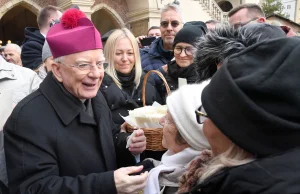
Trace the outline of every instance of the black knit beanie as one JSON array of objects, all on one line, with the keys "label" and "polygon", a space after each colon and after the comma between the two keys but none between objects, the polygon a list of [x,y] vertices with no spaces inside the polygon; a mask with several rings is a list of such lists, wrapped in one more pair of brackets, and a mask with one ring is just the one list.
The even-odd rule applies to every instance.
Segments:
[{"label": "black knit beanie", "polygon": [[184,26],[176,35],[173,44],[173,48],[175,47],[177,43],[182,42],[190,44],[195,46],[195,44],[198,38],[205,34],[204,30],[203,32],[203,27],[199,25],[186,25],[188,26]]},{"label": "black knit beanie", "polygon": [[202,97],[202,104],[209,117],[213,122],[230,140],[243,149],[253,154],[257,157],[264,157],[291,149],[300,146],[300,66],[298,61],[300,54],[300,38],[284,38],[264,41],[254,45],[239,53],[229,58],[222,66],[213,77],[209,85],[203,90]]}]

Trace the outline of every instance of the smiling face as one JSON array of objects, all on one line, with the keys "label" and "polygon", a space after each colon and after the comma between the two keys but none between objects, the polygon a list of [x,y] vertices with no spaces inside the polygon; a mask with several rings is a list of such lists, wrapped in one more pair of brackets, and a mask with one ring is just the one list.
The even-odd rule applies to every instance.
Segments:
[{"label": "smiling face", "polygon": [[129,74],[132,70],[134,66],[135,62],[134,50],[131,41],[127,38],[123,38],[119,40],[118,40],[116,44],[116,48],[114,58],[114,67],[116,70],[117,71],[124,74]]},{"label": "smiling face", "polygon": [[[96,67],[96,64],[100,64],[104,62],[103,49],[98,49],[94,50],[91,50],[77,53],[68,55],[63,57],[62,63],[52,63],[52,70],[57,80],[62,83],[66,90],[70,92],[71,94],[79,99],[88,99],[92,98],[96,96],[102,82],[104,74],[104,70],[103,65]],[[92,65],[91,69],[87,71],[82,71],[76,67],[72,67],[72,65],[82,65],[85,64]]]},{"label": "smiling face", "polygon": [[[193,55],[192,55],[195,51],[196,50],[194,46],[190,44],[181,42],[178,42],[174,48],[174,56],[177,64],[181,67],[186,67],[192,64],[193,62]],[[182,49],[181,53],[177,55],[175,50],[179,50]],[[188,55],[186,54],[187,52],[188,54]]]}]

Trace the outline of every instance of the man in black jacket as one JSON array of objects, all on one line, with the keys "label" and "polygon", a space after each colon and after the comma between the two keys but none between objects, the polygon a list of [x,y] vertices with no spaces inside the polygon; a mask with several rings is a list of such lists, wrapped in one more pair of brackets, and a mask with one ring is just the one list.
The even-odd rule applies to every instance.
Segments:
[{"label": "man in black jacket", "polygon": [[58,21],[62,14],[59,10],[59,8],[54,6],[48,5],[40,11],[37,18],[37,22],[39,27],[39,29],[32,27],[26,27],[25,30],[25,39],[22,48],[21,58],[23,63],[23,66],[29,68],[33,70],[37,69],[43,62],[42,61],[42,50],[44,43],[46,35],[48,32],[50,28],[50,23],[53,22]]},{"label": "man in black jacket", "polygon": [[4,127],[5,149],[9,187],[11,194],[25,193],[30,194],[44,193],[51,194],[65,193],[82,194],[100,194],[135,193],[144,188],[148,173],[144,173],[140,175],[132,175],[142,170],[142,166],[136,167],[129,167],[117,169],[117,164],[116,155],[125,160],[144,151],[146,147],[146,139],[142,130],[137,130],[130,140],[129,149],[125,149],[129,134],[121,132],[112,121],[110,110],[102,94],[98,91],[104,75],[103,63],[104,59],[100,34],[84,13],[76,9],[70,9],[62,15],[61,23],[53,26],[48,33],[46,38],[55,61],[52,65],[52,70],[45,79],[38,90],[27,97],[17,105]]}]

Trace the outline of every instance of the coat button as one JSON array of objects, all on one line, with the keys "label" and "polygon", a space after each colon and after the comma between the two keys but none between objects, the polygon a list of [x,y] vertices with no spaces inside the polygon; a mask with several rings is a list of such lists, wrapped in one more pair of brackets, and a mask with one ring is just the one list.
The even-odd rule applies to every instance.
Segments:
[{"label": "coat button", "polygon": [[111,108],[114,108],[114,104],[113,105],[112,103]]},{"label": "coat button", "polygon": [[108,86],[105,86],[105,88],[108,88]]},{"label": "coat button", "polygon": [[138,101],[140,101],[140,98],[138,98]]}]

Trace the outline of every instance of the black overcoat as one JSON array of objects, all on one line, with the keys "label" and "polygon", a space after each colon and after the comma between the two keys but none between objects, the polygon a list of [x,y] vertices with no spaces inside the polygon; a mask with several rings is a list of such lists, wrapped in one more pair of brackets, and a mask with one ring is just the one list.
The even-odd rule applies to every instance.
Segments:
[{"label": "black overcoat", "polygon": [[112,121],[111,113],[104,98],[99,91],[97,96],[91,99],[95,119],[82,109],[82,104],[79,100],[70,98],[55,79],[51,72],[40,85],[40,89],[23,99],[15,108],[4,128],[5,148],[7,165],[10,193],[15,194],[33,194],[37,193],[50,194],[66,194],[70,193],[75,194],[111,194],[116,193],[113,171],[117,168],[116,154],[116,150],[125,157],[133,157],[126,148],[126,139],[129,134],[123,133],[119,133],[119,130]]}]

